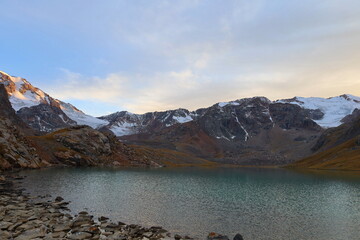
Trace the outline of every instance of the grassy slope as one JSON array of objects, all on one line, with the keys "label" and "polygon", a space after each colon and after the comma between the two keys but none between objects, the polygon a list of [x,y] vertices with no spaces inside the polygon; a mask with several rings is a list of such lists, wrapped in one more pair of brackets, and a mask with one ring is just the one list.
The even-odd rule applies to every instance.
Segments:
[{"label": "grassy slope", "polygon": [[356,137],[336,146],[326,150],[318,153],[289,165],[287,167],[294,168],[304,168],[317,169],[340,170],[351,170],[356,171],[354,170],[360,171],[360,147],[357,142],[358,142],[357,137]]},{"label": "grassy slope", "polygon": [[214,162],[201,158],[195,157],[186,153],[180,152],[179,151],[162,148],[158,149],[151,148],[151,147],[135,145],[130,145],[130,147],[134,148],[137,154],[142,155],[148,156],[154,161],[162,165],[169,167],[187,167],[192,166],[211,167],[219,165]]},{"label": "grassy slope", "polygon": [[[195,157],[185,153],[179,152],[175,150],[171,150],[162,148],[157,148],[157,149],[145,146],[133,145],[128,145],[128,147],[132,149],[132,154],[138,158],[146,158],[165,166],[170,167],[197,166],[209,167],[218,165],[216,163],[200,158]],[[70,131],[69,129],[62,129],[43,136],[37,136],[29,137],[36,145],[37,150],[39,155],[44,159],[50,162],[55,163],[57,162],[52,153],[59,151],[67,151],[71,150],[55,140],[54,136],[55,134]],[[124,157],[127,158],[127,153],[124,151]]]}]

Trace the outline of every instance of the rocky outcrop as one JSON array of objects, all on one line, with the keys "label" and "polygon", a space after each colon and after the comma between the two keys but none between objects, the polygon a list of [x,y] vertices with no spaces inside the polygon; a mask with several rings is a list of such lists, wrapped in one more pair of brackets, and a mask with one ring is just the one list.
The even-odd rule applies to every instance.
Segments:
[{"label": "rocky outcrop", "polygon": [[74,166],[160,166],[145,156],[138,156],[134,149],[120,142],[113,134],[103,133],[88,126],[74,126],[76,127],[65,128],[43,136],[32,137],[32,139],[37,145],[39,153],[43,158],[48,160],[51,164],[60,164]]},{"label": "rocky outcrop", "polygon": [[319,119],[324,115],[319,109],[315,110],[304,109],[297,105],[280,103],[269,104],[269,110],[271,113],[272,118],[277,125],[283,129],[287,129],[295,128],[311,130],[317,131],[321,131],[321,127],[314,121]]},{"label": "rocky outcrop", "polygon": [[356,121],[360,116],[360,109],[355,109],[352,113],[351,115],[348,115],[341,120],[342,123],[351,123]]},{"label": "rocky outcrop", "polygon": [[35,149],[32,145],[30,141],[26,138],[25,134],[33,133],[19,117],[15,113],[11,106],[6,93],[4,86],[0,84],[0,100],[1,104],[0,109],[0,169],[5,169],[21,167],[24,168],[36,168],[47,165],[47,163],[42,161],[38,156]]},{"label": "rocky outcrop", "polygon": [[49,165],[45,162],[44,162],[39,158],[35,148],[31,144],[26,138],[24,134],[8,119],[0,118],[0,169],[21,168],[37,168]]},{"label": "rocky outcrop", "polygon": [[17,115],[13,108],[12,107],[10,101],[9,103],[8,95],[5,86],[6,85],[0,84],[0,104],[1,102],[0,109],[0,116],[5,119],[7,119],[13,123],[15,125],[20,128],[24,130],[29,131],[30,129]]}]

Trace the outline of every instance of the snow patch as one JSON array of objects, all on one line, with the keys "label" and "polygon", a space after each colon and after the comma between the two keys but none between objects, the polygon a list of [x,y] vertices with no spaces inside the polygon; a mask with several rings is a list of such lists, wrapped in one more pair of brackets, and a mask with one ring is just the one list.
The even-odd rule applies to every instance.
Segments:
[{"label": "snow patch", "polygon": [[130,135],[134,133],[134,128],[136,125],[134,124],[132,125],[128,123],[123,123],[125,124],[118,126],[120,125],[114,125],[109,128],[116,136],[119,136]]},{"label": "snow patch", "polygon": [[173,116],[173,120],[174,120],[179,123],[184,123],[188,122],[193,121],[193,118],[189,115],[184,116],[186,117],[180,116]]},{"label": "snow patch", "polygon": [[241,105],[237,102],[231,101],[233,102],[219,102],[218,105],[220,107],[224,107],[228,105],[231,105],[236,106]]},{"label": "snow patch", "polygon": [[86,114],[81,111],[78,110],[70,104],[66,103],[61,103],[60,106],[61,110],[71,119],[77,122],[78,125],[87,125],[95,129],[106,125],[109,123],[108,121],[96,118]]}]

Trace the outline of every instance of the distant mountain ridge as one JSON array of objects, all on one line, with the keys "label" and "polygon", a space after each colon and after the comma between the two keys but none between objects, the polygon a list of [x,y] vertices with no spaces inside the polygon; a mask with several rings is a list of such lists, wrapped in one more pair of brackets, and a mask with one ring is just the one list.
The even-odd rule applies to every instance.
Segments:
[{"label": "distant mountain ridge", "polygon": [[16,114],[33,129],[43,134],[64,128],[75,127],[79,125],[87,125],[105,133],[109,131],[128,143],[153,148],[161,149],[160,154],[171,150],[171,155],[183,154],[188,159],[205,159],[219,163],[250,165],[283,165],[311,155],[313,149],[319,142],[327,130],[347,122],[351,122],[359,115],[360,103],[360,98],[349,94],[328,98],[313,98],[295,97],[291,99],[272,101],[265,97],[245,98],[228,102],[219,102],[209,107],[191,111],[182,108],[173,110],[135,114],[125,111],[118,112],[97,118],[87,115],[72,105],[53,98],[41,90],[31,85],[27,80],[0,72],[0,82],[4,85],[10,100],[12,107],[16,110]]},{"label": "distant mountain ridge", "polygon": [[323,129],[309,117],[315,114],[313,110],[304,109],[297,105],[284,103],[274,103],[263,97],[255,97],[235,101],[230,104],[216,104],[206,109],[202,109],[193,113],[194,120],[180,124],[176,124],[153,131],[149,130],[145,132],[121,137],[125,141],[157,147],[165,147],[215,161],[230,164],[255,165],[278,165],[293,161],[300,157],[304,157],[311,153],[310,149]]},{"label": "distant mountain ridge", "polygon": [[[157,130],[180,123],[180,124],[199,119],[207,112],[216,110],[221,112],[223,108],[229,107],[236,108],[245,102],[253,98],[245,98],[229,102],[223,102],[217,103],[210,107],[206,108],[202,108],[195,111],[190,111],[186,109],[182,109],[170,110],[162,112],[151,112],[143,114],[135,114],[125,111],[115,113],[101,117],[99,118],[110,122],[105,127],[114,132],[117,136],[121,136],[147,132]],[[325,98],[309,98],[297,97],[290,99],[286,99],[271,101],[265,97],[254,97],[270,104],[274,104],[279,103],[297,105],[309,112],[309,118],[315,121],[321,127],[326,128],[339,126],[344,118],[352,113],[356,109],[360,109],[360,98],[349,94],[345,94],[337,97]],[[248,116],[250,116],[251,112],[248,112]]]},{"label": "distant mountain ridge", "polygon": [[[221,113],[223,109],[230,106],[235,109],[242,104],[252,98],[246,98],[228,102],[219,102],[208,108],[202,108],[195,111],[190,111],[182,108],[178,109],[159,112],[150,112],[143,114],[135,114],[125,111],[118,112],[97,118],[91,116],[84,113],[72,105],[56,99],[39,89],[23,78],[10,76],[4,72],[0,71],[0,83],[4,84],[8,94],[12,106],[22,119],[31,125],[34,129],[45,132],[50,132],[56,129],[69,126],[80,125],[88,125],[94,128],[105,128],[111,130],[115,135],[120,136],[156,131],[177,124],[182,124],[199,119],[207,113],[217,111]],[[324,128],[335,127],[341,124],[343,118],[349,115],[356,109],[360,109],[360,97],[346,94],[337,97],[327,98],[318,98],[312,97],[308,98],[300,97],[271,101],[264,97],[254,97],[269,104],[282,103],[297,105],[309,111],[309,118],[313,120],[319,125]],[[223,138],[230,134],[225,134],[213,137]],[[247,111],[247,116],[252,116],[251,111]],[[263,110],[268,114],[268,109]]]}]

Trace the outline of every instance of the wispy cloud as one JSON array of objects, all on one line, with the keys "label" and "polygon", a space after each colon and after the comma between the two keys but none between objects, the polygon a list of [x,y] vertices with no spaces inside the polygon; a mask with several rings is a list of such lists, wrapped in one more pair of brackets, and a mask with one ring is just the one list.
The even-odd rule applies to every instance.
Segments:
[{"label": "wispy cloud", "polygon": [[216,78],[212,78],[197,74],[190,70],[186,70],[178,72],[171,72],[157,73],[153,75],[137,75],[129,76],[119,73],[110,74],[104,77],[90,77],[64,70],[64,74],[57,86],[53,86],[54,91],[49,91],[53,96],[65,100],[80,100],[97,101],[113,105],[119,110],[127,110],[136,113],[173,109],[182,107],[192,110],[202,107],[206,107],[217,102],[233,100],[245,97],[260,96],[265,96],[273,100],[299,95],[304,96],[319,96],[326,97],[338,95],[344,93],[360,94],[358,87],[360,83],[360,78],[353,78],[360,75],[360,71],[331,71],[327,74],[320,74],[316,72],[307,75],[284,71],[277,73],[272,72],[264,73],[251,73],[235,77],[225,78],[220,81]]},{"label": "wispy cloud", "polygon": [[[24,37],[21,32],[16,35],[10,33],[2,40],[13,45],[15,50],[8,51],[6,46],[1,52],[9,52],[6,63],[12,62],[16,66],[39,70],[36,76],[43,74],[42,69],[48,73],[38,85],[57,97],[66,100],[98,101],[113,105],[115,109],[141,112],[183,107],[191,109],[208,106],[216,102],[258,95],[266,96],[272,99],[291,97],[296,95],[325,97],[348,93],[360,96],[360,17],[358,13],[360,2],[355,0],[302,1],[268,0],[243,1],[235,0],[195,0],[83,1],[57,1],[35,0],[22,2],[12,1],[4,6],[0,19],[0,25],[11,30],[21,28],[27,30],[26,41],[18,41]],[[33,49],[31,61],[22,60],[23,51],[16,51],[20,45],[27,49]],[[57,71],[59,67],[64,68],[59,75]]]}]

